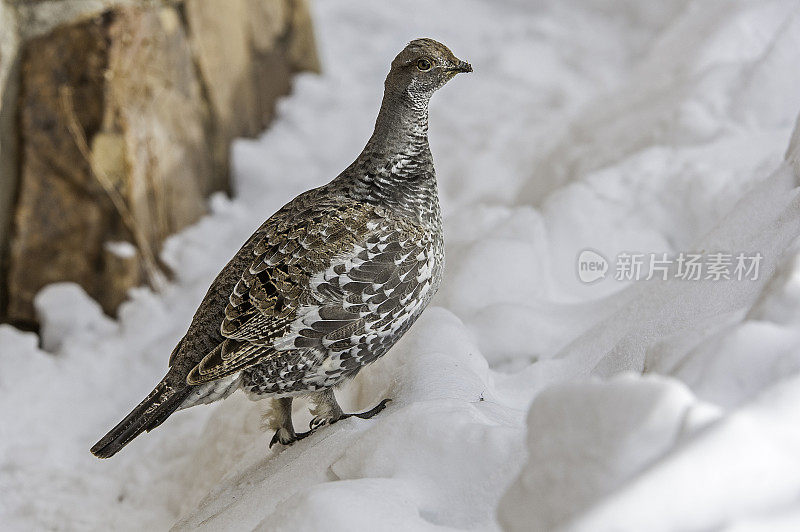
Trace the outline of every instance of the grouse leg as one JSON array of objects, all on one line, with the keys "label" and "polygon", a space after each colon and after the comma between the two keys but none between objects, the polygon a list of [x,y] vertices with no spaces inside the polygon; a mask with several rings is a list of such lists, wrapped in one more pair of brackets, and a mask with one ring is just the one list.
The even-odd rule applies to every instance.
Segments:
[{"label": "grouse leg", "polygon": [[310,432],[321,426],[328,424],[332,424],[346,416],[342,410],[336,399],[332,388],[328,388],[320,392],[315,393],[309,398],[315,405],[309,410],[314,417],[309,424]]},{"label": "grouse leg", "polygon": [[307,434],[300,437],[295,433],[292,421],[292,397],[286,397],[273,400],[273,406],[272,417],[270,421],[277,429],[270,443],[270,449],[274,444],[279,442],[283,445],[289,445]]}]

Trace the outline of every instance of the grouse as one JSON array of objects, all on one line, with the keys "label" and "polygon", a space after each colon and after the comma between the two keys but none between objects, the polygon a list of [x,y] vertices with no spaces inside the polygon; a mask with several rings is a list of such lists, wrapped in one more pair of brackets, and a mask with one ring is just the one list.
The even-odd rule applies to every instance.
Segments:
[{"label": "grouse", "polygon": [[[290,444],[320,426],[352,416],[369,418],[384,408],[388,398],[363,414],[344,414],[333,393],[334,387],[355,376],[363,366],[384,355],[414,323],[439,288],[444,268],[444,242],[434,167],[427,136],[429,101],[434,92],[460,72],[472,72],[470,64],[457,58],[445,45],[428,38],[411,41],[392,61],[374,131],[358,158],[331,182],[297,196],[263,223],[215,278],[185,334],[170,355],[168,373],[148,396],[90,450],[96,457],[110,458],[142,432],[153,430],[179,409],[220,400],[241,387],[250,399],[274,398],[272,425],[276,430],[272,443]],[[296,434],[291,417],[291,402],[296,396],[308,396],[315,405],[310,431]]]}]

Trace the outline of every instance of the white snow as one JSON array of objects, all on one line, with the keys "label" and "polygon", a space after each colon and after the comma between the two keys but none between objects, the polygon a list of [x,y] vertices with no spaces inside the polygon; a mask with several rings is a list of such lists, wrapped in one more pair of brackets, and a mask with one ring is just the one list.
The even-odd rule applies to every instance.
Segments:
[{"label": "white snow", "polygon": [[[793,0],[667,0],[660,2],[593,0],[455,0],[367,3],[356,0],[324,0],[312,4],[325,74],[299,76],[270,129],[259,139],[234,145],[235,198],[211,197],[211,214],[167,242],[162,256],[179,275],[160,295],[139,287],[112,321],[75,285],[48,286],[35,300],[43,322],[41,339],[0,324],[0,528],[12,530],[437,530],[799,530],[800,524],[800,381],[800,128],[793,133],[800,106],[800,8]],[[474,66],[475,73],[457,77],[432,100],[430,133],[445,214],[448,266],[441,293],[404,340],[337,394],[348,410],[368,409],[385,396],[394,400],[373,420],[347,419],[287,448],[267,449],[271,434],[259,429],[266,403],[251,403],[239,392],[221,403],[180,412],[107,462],[92,458],[87,449],[153,387],[214,275],[262,220],[299,192],[327,181],[352,161],[370,134],[389,61],[408,40],[420,36],[437,37]],[[763,258],[757,280],[616,281],[613,260],[620,253],[760,252]],[[611,261],[605,278],[587,285],[578,279],[576,259],[587,248]],[[311,419],[301,402],[294,413],[298,430]]]},{"label": "white snow", "polygon": [[121,258],[128,259],[134,258],[138,253],[138,251],[132,243],[125,241],[112,241],[110,242],[106,242],[104,247],[108,252]]}]

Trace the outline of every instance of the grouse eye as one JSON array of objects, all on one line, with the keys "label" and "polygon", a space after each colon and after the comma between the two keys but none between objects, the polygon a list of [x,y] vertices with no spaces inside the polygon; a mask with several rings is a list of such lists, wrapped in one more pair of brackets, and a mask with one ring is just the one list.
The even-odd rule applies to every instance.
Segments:
[{"label": "grouse eye", "polygon": [[432,64],[430,60],[423,58],[418,60],[417,65],[418,69],[421,71],[427,71],[431,69],[432,68]]}]

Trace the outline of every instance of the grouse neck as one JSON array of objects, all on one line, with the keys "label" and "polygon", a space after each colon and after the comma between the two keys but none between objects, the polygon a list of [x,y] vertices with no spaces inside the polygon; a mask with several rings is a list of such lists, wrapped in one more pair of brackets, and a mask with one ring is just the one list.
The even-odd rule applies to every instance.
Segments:
[{"label": "grouse neck", "polygon": [[427,98],[419,100],[411,98],[409,94],[395,95],[387,90],[376,123],[374,133],[358,158],[340,177],[348,195],[354,199],[387,207],[403,215],[411,216],[423,223],[438,226],[441,222],[434,167],[427,136],[428,124],[428,111]]},{"label": "grouse neck", "polygon": [[382,156],[386,159],[392,159],[398,156],[402,156],[414,158],[418,156],[430,156],[427,134],[428,130],[428,98],[414,99],[406,90],[398,95],[387,89],[376,121],[373,134],[367,144],[364,151],[374,158]]}]

